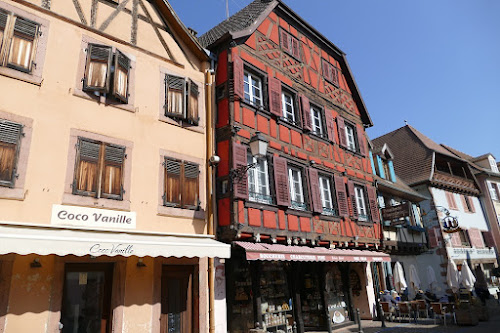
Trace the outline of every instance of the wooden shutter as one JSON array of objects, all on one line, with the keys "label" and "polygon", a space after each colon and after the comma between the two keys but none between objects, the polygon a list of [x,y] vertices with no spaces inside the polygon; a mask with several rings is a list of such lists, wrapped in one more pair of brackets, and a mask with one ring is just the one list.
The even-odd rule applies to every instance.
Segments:
[{"label": "wooden shutter", "polygon": [[288,179],[287,159],[275,156],[273,158],[274,175],[275,181],[276,201],[277,205],[286,206],[290,206],[291,202]]},{"label": "wooden shutter", "polygon": [[[247,147],[241,144],[233,143],[232,155],[233,161],[233,170],[237,170],[239,168],[245,167],[248,165],[247,158]],[[233,179],[233,192],[235,198],[244,199],[248,199],[248,178],[246,174],[239,178],[237,177]]]},{"label": "wooden shutter", "polygon": [[299,94],[301,111],[302,115],[303,123],[303,129],[311,131],[312,129],[311,110],[309,100],[308,98],[301,94]]},{"label": "wooden shutter", "polygon": [[7,22],[8,17],[8,13],[4,12],[5,11],[0,10],[0,28],[1,30],[5,30]]},{"label": "wooden shutter", "polygon": [[128,91],[130,67],[130,59],[121,52],[117,51],[115,58],[114,67],[113,92],[113,96],[127,105],[129,95]]},{"label": "wooden shutter", "polygon": [[345,122],[343,118],[339,116],[338,118],[337,116],[337,122],[339,138],[340,143],[339,141],[340,146],[345,147],[347,147],[347,141],[345,129]]},{"label": "wooden shutter", "polygon": [[331,81],[334,85],[338,87],[339,85],[339,76],[337,68],[334,66],[330,65],[330,73]]},{"label": "wooden shutter", "polygon": [[182,119],[186,118],[185,117],[186,91],[186,80],[182,77],[171,75],[166,75],[165,80],[165,103],[164,107],[166,116]]},{"label": "wooden shutter", "polygon": [[318,171],[316,169],[312,168],[308,168],[309,174],[309,183],[310,187],[313,210],[313,211],[317,213],[321,213],[323,212],[323,208],[320,191]]},{"label": "wooden shutter", "polygon": [[331,77],[330,64],[324,59],[322,59],[322,73],[324,77],[326,80],[331,81]]},{"label": "wooden shutter", "polygon": [[454,247],[461,247],[462,245],[462,243],[459,232],[453,232],[455,233],[451,233],[451,245]]},{"label": "wooden shutter", "polygon": [[325,106],[325,114],[326,126],[327,130],[328,138],[330,141],[335,142],[334,121],[332,110],[328,109]]},{"label": "wooden shutter", "polygon": [[0,184],[13,187],[15,180],[16,167],[20,141],[23,127],[21,124],[10,122],[11,121],[0,120]]},{"label": "wooden shutter", "polygon": [[438,247],[438,240],[436,232],[437,231],[436,228],[433,227],[428,229],[429,244],[430,248],[434,248]]},{"label": "wooden shutter", "polygon": [[377,196],[375,188],[373,186],[367,185],[367,193],[369,204],[371,215],[372,222],[377,223],[381,222],[380,221],[379,211],[377,201]]},{"label": "wooden shutter", "polygon": [[445,191],[445,194],[448,205],[450,209],[452,209],[457,210],[456,201],[455,203],[454,195],[453,193]]},{"label": "wooden shutter", "polygon": [[292,46],[291,51],[292,56],[298,60],[300,60],[301,59],[300,54],[300,44],[299,40],[293,37],[291,37]]},{"label": "wooden shutter", "polygon": [[78,148],[78,159],[77,168],[73,185],[73,194],[90,194],[95,195],[97,192],[97,182],[99,177],[98,172],[98,168],[101,144],[100,143],[80,138]]},{"label": "wooden shutter", "polygon": [[164,201],[164,205],[169,206],[180,207],[182,197],[181,193],[182,161],[177,160],[169,158],[165,158],[165,176],[164,193],[163,197]]},{"label": "wooden shutter", "polygon": [[358,214],[357,204],[355,191],[355,187],[353,182],[352,181],[348,181],[348,192],[352,206],[352,217],[355,219],[357,219],[359,215]]},{"label": "wooden shutter", "polygon": [[182,187],[181,192],[182,202],[182,206],[186,208],[193,209],[198,208],[199,204],[199,175],[200,173],[198,164],[192,163],[184,162],[184,171]]},{"label": "wooden shutter", "polygon": [[236,54],[232,54],[233,62],[233,80],[234,94],[243,100],[244,98],[244,65],[242,59]]},{"label": "wooden shutter", "polygon": [[281,30],[281,48],[287,52],[291,54],[292,53],[291,48],[292,50],[292,45],[291,38],[290,34],[284,30]]},{"label": "wooden shutter", "polygon": [[21,17],[15,17],[15,22],[13,30],[13,35],[10,41],[10,48],[8,52],[8,58],[7,65],[9,66],[25,72],[30,72],[33,64],[33,58],[35,46],[35,42],[38,32],[39,24],[25,19]]},{"label": "wooden shutter", "polygon": [[357,132],[356,130],[358,141],[359,151],[361,155],[366,156],[368,155],[367,149],[367,145],[366,139],[364,135],[364,130],[362,125],[357,124]]},{"label": "wooden shutter", "polygon": [[187,109],[187,118],[188,122],[194,125],[198,125],[199,121],[199,88],[197,84],[196,84],[191,80],[189,80],[189,92],[187,98],[188,102]]},{"label": "wooden shutter", "polygon": [[337,198],[337,202],[338,206],[339,216],[348,217],[349,213],[348,203],[348,199],[346,191],[346,189],[344,181],[344,177],[339,176],[335,175],[334,177],[335,189]]},{"label": "wooden shutter", "polygon": [[275,115],[281,118],[282,114],[282,105],[281,86],[281,82],[279,79],[269,76],[269,86],[268,84],[269,92],[269,102],[270,112]]},{"label": "wooden shutter", "polygon": [[[87,55],[86,70],[84,78],[83,90],[90,91],[107,92],[109,88],[111,63],[112,61],[112,48],[108,46],[93,44],[88,44]],[[104,73],[104,76],[101,74]]]},{"label": "wooden shutter", "polygon": [[475,213],[475,208],[473,200],[471,196],[467,196],[466,199],[468,202],[470,206],[470,212]]},{"label": "wooden shutter", "polygon": [[476,228],[470,228],[468,231],[469,239],[472,247],[480,248],[484,248],[484,243],[480,230]]},{"label": "wooden shutter", "polygon": [[487,247],[494,248],[495,246],[495,242],[491,231],[483,231],[482,234],[485,243]]},{"label": "wooden shutter", "polygon": [[123,195],[123,186],[122,182],[123,174],[123,165],[125,157],[125,147],[113,145],[106,145],[105,150],[103,171],[103,178],[101,184],[101,192],[103,197],[110,197],[121,200]]}]

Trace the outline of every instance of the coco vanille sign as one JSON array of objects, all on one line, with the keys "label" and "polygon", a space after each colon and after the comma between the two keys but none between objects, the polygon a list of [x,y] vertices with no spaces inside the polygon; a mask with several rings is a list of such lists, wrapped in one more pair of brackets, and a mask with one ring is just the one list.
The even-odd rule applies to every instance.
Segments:
[{"label": "coco vanille sign", "polygon": [[73,206],[57,205],[53,205],[52,212],[51,223],[55,225],[81,226],[88,227],[122,229],[136,229],[136,212],[128,212],[99,209]]}]

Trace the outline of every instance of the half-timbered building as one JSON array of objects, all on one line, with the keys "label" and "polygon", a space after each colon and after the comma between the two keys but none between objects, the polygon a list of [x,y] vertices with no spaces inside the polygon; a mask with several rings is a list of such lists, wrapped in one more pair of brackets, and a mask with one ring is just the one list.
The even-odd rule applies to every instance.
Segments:
[{"label": "half-timbered building", "polygon": [[368,152],[365,128],[373,125],[343,52],[281,1],[256,0],[200,37],[201,44],[217,54],[216,85],[216,130],[217,154],[222,158],[217,170],[218,239],[232,244],[232,259],[226,262],[228,332],[242,332],[257,327],[273,332],[297,327],[298,332],[328,330],[354,319],[355,309],[359,307],[362,318],[373,318],[375,299],[374,287],[378,278],[378,266],[375,262],[389,260],[388,255],[378,252],[381,232],[376,192]]}]

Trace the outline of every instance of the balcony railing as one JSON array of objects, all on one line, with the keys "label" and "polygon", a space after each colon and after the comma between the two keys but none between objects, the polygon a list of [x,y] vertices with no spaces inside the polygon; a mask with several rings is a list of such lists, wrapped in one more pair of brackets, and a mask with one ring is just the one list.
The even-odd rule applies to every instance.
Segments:
[{"label": "balcony railing", "polygon": [[332,216],[336,216],[337,214],[336,210],[333,208],[323,207],[323,211],[322,214],[325,215]]},{"label": "balcony railing", "polygon": [[270,204],[272,203],[272,197],[269,195],[267,195],[255,192],[249,192],[249,200],[261,203]]},{"label": "balcony railing", "polygon": [[306,203],[302,202],[294,201],[292,199],[290,208],[298,210],[304,210],[304,211],[308,209],[308,207]]}]

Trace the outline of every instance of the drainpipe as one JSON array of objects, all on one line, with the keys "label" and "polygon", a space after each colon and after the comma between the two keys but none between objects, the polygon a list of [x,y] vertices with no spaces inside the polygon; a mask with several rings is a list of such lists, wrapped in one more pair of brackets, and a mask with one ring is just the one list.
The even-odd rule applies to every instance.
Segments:
[{"label": "drainpipe", "polygon": [[[206,155],[208,161],[211,156],[215,155],[215,142],[214,137],[215,126],[213,114],[213,99],[214,89],[213,85],[214,79],[214,62],[212,58],[210,68],[205,73],[206,77],[205,79],[206,85],[205,89],[206,93],[206,141]],[[207,162],[207,177],[206,196],[208,205],[207,206],[207,229],[209,235],[215,235],[215,209],[216,201],[214,190],[215,192],[215,172],[214,167]],[[215,315],[214,311],[215,297],[215,282],[215,275],[214,258],[209,258],[208,261],[209,305],[209,333],[215,333]]]}]

